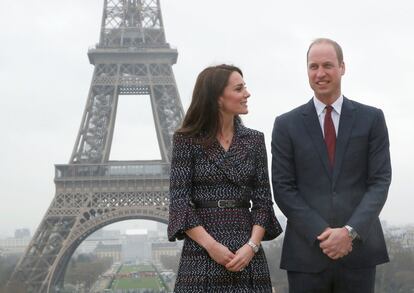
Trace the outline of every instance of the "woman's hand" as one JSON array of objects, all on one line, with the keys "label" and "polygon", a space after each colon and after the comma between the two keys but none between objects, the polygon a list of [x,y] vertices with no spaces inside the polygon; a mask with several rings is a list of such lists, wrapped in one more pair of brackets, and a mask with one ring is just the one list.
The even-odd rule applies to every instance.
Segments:
[{"label": "woman's hand", "polygon": [[206,250],[211,258],[218,263],[224,266],[234,258],[235,254],[232,252],[225,246],[218,242],[201,226],[197,226],[186,231],[186,233],[190,238],[196,242]]},{"label": "woman's hand", "polygon": [[229,262],[225,265],[227,270],[234,272],[238,272],[243,270],[250,262],[254,256],[254,253],[251,247],[247,244],[245,244],[237,251],[234,258]]},{"label": "woman's hand", "polygon": [[211,258],[219,264],[223,265],[224,266],[233,260],[236,256],[233,252],[230,251],[227,247],[216,241],[206,248],[206,249]]}]

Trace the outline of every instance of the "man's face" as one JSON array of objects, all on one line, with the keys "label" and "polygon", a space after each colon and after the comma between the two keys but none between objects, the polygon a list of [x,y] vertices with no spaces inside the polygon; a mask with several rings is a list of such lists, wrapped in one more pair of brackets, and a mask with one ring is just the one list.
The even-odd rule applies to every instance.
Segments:
[{"label": "man's face", "polygon": [[331,104],[341,95],[341,78],[345,71],[345,66],[343,62],[339,64],[336,52],[332,44],[326,43],[318,43],[313,45],[309,51],[307,64],[307,68],[309,83],[314,92],[315,96],[320,100],[326,104]]}]

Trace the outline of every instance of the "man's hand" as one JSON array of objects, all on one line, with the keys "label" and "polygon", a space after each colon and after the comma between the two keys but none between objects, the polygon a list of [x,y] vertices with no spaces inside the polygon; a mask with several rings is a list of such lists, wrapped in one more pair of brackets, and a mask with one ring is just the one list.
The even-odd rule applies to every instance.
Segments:
[{"label": "man's hand", "polygon": [[340,228],[328,228],[321,234],[317,238],[320,242],[320,247],[325,254],[332,259],[336,260],[346,255],[352,251],[352,240],[348,234],[348,230],[344,227]]},{"label": "man's hand", "polygon": [[233,272],[237,272],[243,270],[250,262],[253,257],[254,257],[254,253],[252,249],[249,245],[245,244],[239,249],[237,251],[234,258],[226,265],[226,269]]}]

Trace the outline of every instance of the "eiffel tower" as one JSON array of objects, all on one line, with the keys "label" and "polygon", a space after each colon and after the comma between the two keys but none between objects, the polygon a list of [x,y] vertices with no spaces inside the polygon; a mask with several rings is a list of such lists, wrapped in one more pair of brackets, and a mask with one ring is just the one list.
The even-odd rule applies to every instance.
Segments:
[{"label": "eiffel tower", "polygon": [[[89,62],[94,65],[94,73],[81,123],[69,164],[55,165],[55,178],[56,192],[53,200],[25,253],[19,262],[8,284],[8,288],[18,285],[26,292],[34,293],[57,292],[62,288],[65,270],[72,255],[81,242],[95,231],[109,224],[130,219],[146,219],[167,223],[169,198],[168,192],[172,135],[182,121],[183,111],[171,65],[176,64],[178,53],[166,42],[159,0],[104,0],[104,5],[99,42],[96,47],[88,51]],[[146,95],[150,98],[160,152],[162,160],[142,161],[110,161],[109,158],[114,131],[119,95]]]}]

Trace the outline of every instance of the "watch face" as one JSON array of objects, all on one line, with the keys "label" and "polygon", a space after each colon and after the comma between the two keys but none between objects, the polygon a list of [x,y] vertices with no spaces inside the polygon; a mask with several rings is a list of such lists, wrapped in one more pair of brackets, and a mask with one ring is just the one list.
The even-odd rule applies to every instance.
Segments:
[{"label": "watch face", "polygon": [[257,253],[259,250],[259,246],[254,243],[251,241],[250,240],[247,244],[251,247],[254,253]]},{"label": "watch face", "polygon": [[351,238],[354,239],[355,239],[357,235],[356,234],[355,230],[352,229],[350,232]]},{"label": "watch face", "polygon": [[351,239],[353,240],[355,239],[357,235],[356,231],[352,228],[348,226],[346,226],[347,231],[348,229],[348,234]]}]

